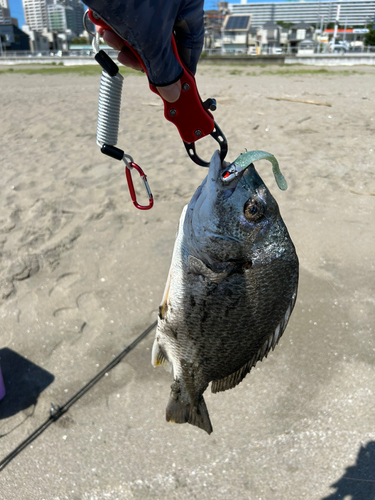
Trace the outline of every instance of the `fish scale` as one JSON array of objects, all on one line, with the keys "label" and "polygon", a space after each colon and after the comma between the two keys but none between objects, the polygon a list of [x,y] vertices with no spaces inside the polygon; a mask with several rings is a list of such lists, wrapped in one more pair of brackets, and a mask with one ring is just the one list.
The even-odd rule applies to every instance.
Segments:
[{"label": "fish scale", "polygon": [[[259,351],[270,337],[270,331],[274,332],[278,324],[277,317],[282,316],[290,302],[290,291],[284,287],[285,298],[277,303],[271,302],[272,297],[265,297],[263,301],[251,300],[252,297],[258,298],[274,287],[281,287],[282,283],[273,283],[272,279],[277,271],[273,263],[267,274],[263,270],[255,270],[251,269],[244,272],[239,283],[237,275],[233,280],[233,285],[230,279],[224,281],[210,297],[205,296],[206,288],[204,282],[197,291],[193,283],[192,288],[196,290],[196,304],[197,312],[190,308],[184,310],[185,314],[184,320],[180,321],[177,330],[191,339],[200,348],[199,352],[203,358],[205,352],[203,344],[210,338],[210,350],[218,357],[213,359],[211,365],[203,365],[205,371],[215,379],[220,379],[239,369],[248,361],[251,354]],[[226,311],[224,311],[221,299],[223,292],[223,288],[233,290],[232,301],[225,303]],[[238,339],[244,330],[249,330],[249,335],[243,338],[241,344],[241,350],[238,349]],[[258,285],[258,292],[252,286],[255,281]],[[215,361],[220,357],[221,361],[220,366]],[[215,332],[215,338],[211,339],[211,332]]]},{"label": "fish scale", "polygon": [[203,395],[210,382],[213,394],[237,386],[256,363],[264,358],[275,346],[284,332],[296,300],[298,281],[298,258],[286,227],[282,219],[276,202],[251,163],[246,167],[242,158],[241,170],[226,183],[222,176],[227,169],[215,152],[211,161],[208,175],[182,212],[175,244],[169,276],[161,306],[151,362],[156,366],[161,364],[172,369],[174,379],[166,412],[167,420],[179,423],[187,422],[211,433],[212,427]]}]

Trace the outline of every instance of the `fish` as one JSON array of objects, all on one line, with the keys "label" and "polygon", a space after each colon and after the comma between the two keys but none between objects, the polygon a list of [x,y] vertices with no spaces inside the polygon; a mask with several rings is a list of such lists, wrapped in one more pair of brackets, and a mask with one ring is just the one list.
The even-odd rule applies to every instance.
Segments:
[{"label": "fish", "polygon": [[166,421],[178,423],[189,423],[210,433],[213,429],[203,394],[210,383],[213,394],[231,389],[240,383],[253,367],[273,350],[284,332],[296,301],[299,269],[298,257],[275,200],[254,167],[252,160],[265,158],[272,161],[276,181],[283,190],[287,187],[274,156],[264,152],[246,152],[230,165],[221,162],[218,151],[212,157],[207,175],[181,214],[168,277],[159,311],[157,328],[152,351],[152,363],[155,367],[161,365],[173,373],[173,381],[166,411]]}]

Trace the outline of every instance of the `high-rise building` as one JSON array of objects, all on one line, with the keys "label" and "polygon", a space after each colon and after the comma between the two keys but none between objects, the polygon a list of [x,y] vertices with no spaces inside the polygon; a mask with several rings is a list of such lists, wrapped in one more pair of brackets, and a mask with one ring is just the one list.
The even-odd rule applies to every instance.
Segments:
[{"label": "high-rise building", "polygon": [[62,5],[56,3],[52,3],[54,4],[47,5],[48,28],[52,31],[58,31],[65,32],[68,28],[67,23],[66,8]]},{"label": "high-rise building", "polygon": [[81,0],[60,0],[59,3],[67,8],[67,21],[68,29],[71,29],[75,34],[80,35],[84,30],[83,21],[84,11],[84,7]]},{"label": "high-rise building", "polygon": [[8,0],[0,0],[0,24],[5,23],[7,24],[11,22],[10,12],[9,7]]},{"label": "high-rise building", "polygon": [[80,1],[74,0],[59,0],[61,1],[54,0],[54,3],[47,5],[48,21],[49,29],[52,31],[62,31],[71,30],[74,34],[78,36],[84,31],[83,20],[84,9]]},{"label": "high-rise building", "polygon": [[0,6],[0,24],[9,23],[10,23],[10,12],[7,8]]},{"label": "high-rise building", "polygon": [[47,7],[47,0],[22,0],[25,20],[25,24],[33,30],[37,31],[41,31],[48,26]]},{"label": "high-rise building", "polygon": [[[25,19],[25,23],[33,30],[41,32],[45,27],[52,31],[59,31],[63,32],[70,29],[74,34],[79,35],[84,31],[83,25],[83,21],[84,8],[80,0],[22,0],[24,9]],[[1,1],[8,1],[6,0],[0,0]]]},{"label": "high-rise building", "polygon": [[262,26],[268,21],[276,22],[281,21],[287,23],[298,23],[303,21],[315,25],[334,23],[337,15],[338,7],[340,7],[340,24],[350,26],[365,26],[373,23],[375,11],[375,0],[330,0],[296,1],[277,2],[267,1],[257,3],[245,0],[241,0],[241,3],[229,3],[229,9],[231,14],[245,14],[252,15],[252,26]]}]

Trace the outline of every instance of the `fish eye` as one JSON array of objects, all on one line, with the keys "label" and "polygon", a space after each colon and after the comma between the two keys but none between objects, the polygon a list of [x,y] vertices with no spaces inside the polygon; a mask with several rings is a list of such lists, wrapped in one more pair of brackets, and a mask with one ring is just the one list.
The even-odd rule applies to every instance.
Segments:
[{"label": "fish eye", "polygon": [[261,218],[264,214],[265,208],[263,204],[260,200],[251,198],[245,203],[244,210],[244,214],[247,220],[251,221],[255,221]]}]

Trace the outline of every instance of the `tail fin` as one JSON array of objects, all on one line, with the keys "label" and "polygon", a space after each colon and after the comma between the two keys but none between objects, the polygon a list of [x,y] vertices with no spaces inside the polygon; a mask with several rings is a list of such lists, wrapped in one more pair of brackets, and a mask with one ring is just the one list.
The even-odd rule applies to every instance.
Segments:
[{"label": "tail fin", "polygon": [[166,411],[166,420],[176,423],[189,423],[198,427],[204,430],[209,434],[213,431],[208,412],[203,396],[201,396],[197,408],[187,401],[182,401],[181,394],[173,391],[173,388],[172,390]]}]

